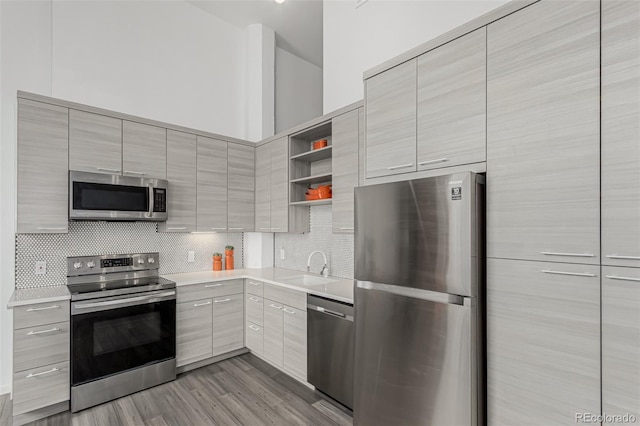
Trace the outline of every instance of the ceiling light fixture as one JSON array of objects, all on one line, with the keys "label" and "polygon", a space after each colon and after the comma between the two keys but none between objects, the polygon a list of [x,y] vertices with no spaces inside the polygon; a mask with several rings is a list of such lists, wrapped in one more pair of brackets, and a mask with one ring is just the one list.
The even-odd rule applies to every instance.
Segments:
[{"label": "ceiling light fixture", "polygon": [[285,0],[273,0],[278,4],[280,4],[284,3]]}]

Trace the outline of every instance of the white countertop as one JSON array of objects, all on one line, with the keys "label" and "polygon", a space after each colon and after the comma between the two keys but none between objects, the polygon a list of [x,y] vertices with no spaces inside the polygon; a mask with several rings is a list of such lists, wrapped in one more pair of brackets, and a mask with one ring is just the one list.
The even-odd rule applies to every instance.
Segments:
[{"label": "white countertop", "polygon": [[331,282],[325,284],[305,285],[298,285],[282,282],[282,280],[297,276],[308,274],[309,275],[320,276],[315,274],[281,268],[248,268],[228,271],[204,271],[175,274],[161,275],[165,278],[175,282],[177,287],[208,282],[222,281],[237,278],[245,278],[252,279],[328,298],[348,303],[353,303],[353,280],[334,277],[327,277]]},{"label": "white countertop", "polygon": [[15,289],[7,305],[8,308],[42,303],[46,303],[58,301],[69,300],[71,297],[66,285],[61,286],[20,289]]}]

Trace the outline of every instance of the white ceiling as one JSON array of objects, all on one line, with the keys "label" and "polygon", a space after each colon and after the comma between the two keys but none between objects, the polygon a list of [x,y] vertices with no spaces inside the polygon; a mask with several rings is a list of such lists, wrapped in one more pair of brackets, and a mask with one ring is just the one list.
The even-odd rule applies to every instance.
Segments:
[{"label": "white ceiling", "polygon": [[276,41],[278,46],[322,68],[323,60],[323,9],[322,0],[287,0],[282,4],[278,4],[271,0],[185,0],[188,2],[235,25],[243,27],[253,24],[260,23],[274,30],[276,34]]}]

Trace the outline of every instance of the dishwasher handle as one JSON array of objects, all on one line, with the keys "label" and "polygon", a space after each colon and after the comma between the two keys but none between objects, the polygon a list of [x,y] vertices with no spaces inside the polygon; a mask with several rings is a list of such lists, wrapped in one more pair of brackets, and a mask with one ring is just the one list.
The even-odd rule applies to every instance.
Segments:
[{"label": "dishwasher handle", "polygon": [[339,319],[347,320],[353,322],[354,319],[353,316],[327,309],[323,307],[310,304],[308,304],[307,307],[312,310],[317,312],[335,317]]}]

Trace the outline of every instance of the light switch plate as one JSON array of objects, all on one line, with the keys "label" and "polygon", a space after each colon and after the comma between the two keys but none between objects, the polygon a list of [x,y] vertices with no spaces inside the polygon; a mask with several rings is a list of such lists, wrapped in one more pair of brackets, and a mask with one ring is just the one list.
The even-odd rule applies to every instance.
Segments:
[{"label": "light switch plate", "polygon": [[195,251],[188,251],[188,262],[195,262]]},{"label": "light switch plate", "polygon": [[38,275],[45,275],[46,273],[46,261],[36,261],[35,266],[35,274]]}]

